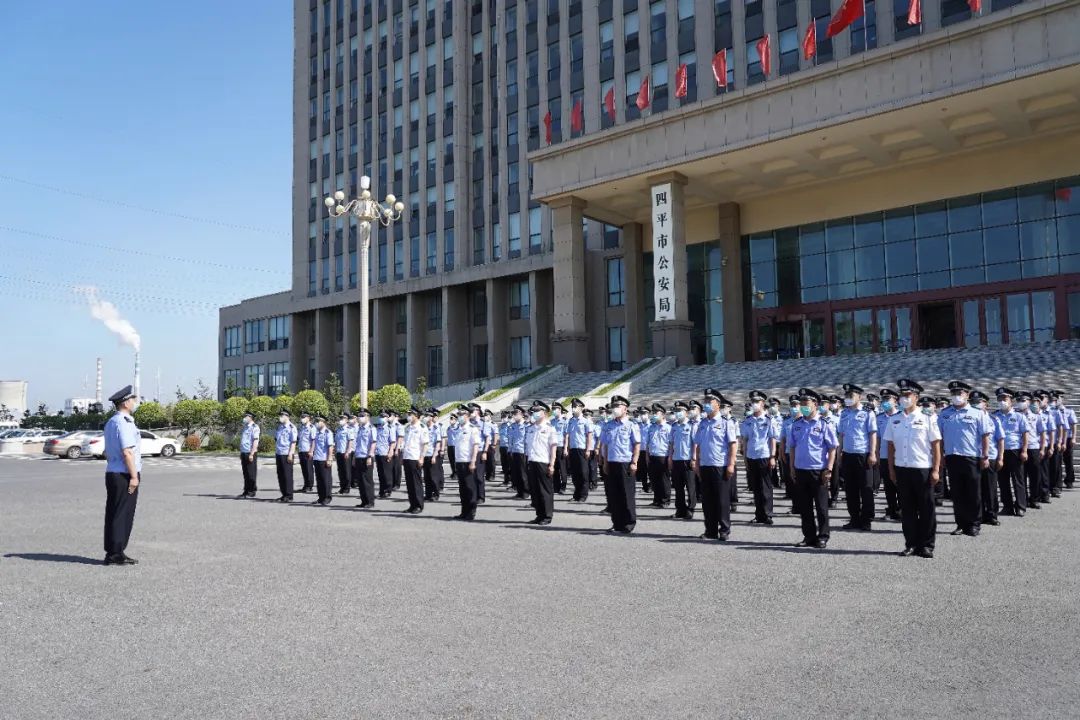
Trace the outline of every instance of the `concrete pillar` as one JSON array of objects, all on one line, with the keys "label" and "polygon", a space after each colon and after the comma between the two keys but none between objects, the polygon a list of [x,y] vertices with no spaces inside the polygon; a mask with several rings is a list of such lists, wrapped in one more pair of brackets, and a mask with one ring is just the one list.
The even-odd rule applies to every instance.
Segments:
[{"label": "concrete pillar", "polygon": [[531,349],[532,353],[532,368],[552,364],[552,346],[551,342],[552,328],[552,317],[551,312],[553,297],[552,276],[547,270],[534,271],[529,274],[530,300],[531,305],[530,320]]},{"label": "concrete pillar", "polygon": [[488,373],[492,376],[502,375],[509,371],[507,323],[508,293],[507,284],[504,278],[494,278],[486,280],[487,318]]},{"label": "concrete pillar", "polygon": [[[651,292],[653,288],[644,288],[644,273],[642,253],[642,226],[637,223],[631,223],[622,227],[622,238],[624,270],[627,366],[644,358],[645,349],[644,324],[643,321],[645,292]],[[606,345],[606,337],[602,340]]]},{"label": "concrete pillar", "polygon": [[743,305],[743,281],[741,252],[740,207],[735,203],[725,203],[718,206],[719,220],[719,241],[724,262],[721,274],[723,303],[724,346],[724,358],[726,362],[739,362],[747,359],[745,344],[745,334],[742,330],[744,322]]},{"label": "concrete pillar", "polygon": [[345,394],[350,397],[359,391],[359,371],[360,359],[359,355],[360,337],[360,318],[361,306],[356,303],[348,303],[341,306],[341,310],[344,314],[343,353],[344,377],[341,378]]},{"label": "concrete pillar", "polygon": [[[290,325],[291,332],[289,350],[289,384],[294,393],[300,391],[303,387],[304,382],[307,378],[307,363],[309,328],[312,321],[310,313],[299,313],[291,316]],[[221,387],[224,390],[223,378]]]},{"label": "concrete pillar", "polygon": [[[649,322],[652,332],[653,354],[658,357],[673,356],[679,365],[693,365],[692,341],[693,325],[689,318],[687,279],[687,262],[685,232],[686,219],[685,194],[686,177],[676,172],[669,172],[649,177],[647,181],[650,187],[650,207],[651,203],[651,188],[659,184],[670,183],[671,193],[670,203],[671,213],[670,231],[668,240],[673,246],[673,296],[675,315],[674,319]],[[653,237],[654,258],[658,237]],[[651,287],[648,292],[654,291]]]},{"label": "concrete pillar", "polygon": [[373,383],[368,390],[376,389],[386,384],[392,383],[394,379],[394,317],[393,310],[394,302],[393,298],[380,298],[372,301],[372,339],[371,348],[373,355]]},{"label": "concrete pillar", "polygon": [[444,286],[441,290],[443,310],[442,339],[444,366],[444,383],[448,385],[471,378],[470,345],[472,318],[469,308],[467,285]]},{"label": "concrete pillar", "polygon": [[[553,363],[566,365],[573,373],[588,370],[588,335],[586,321],[585,264],[585,249],[582,234],[582,213],[586,203],[579,198],[571,196],[558,199],[550,203],[554,246],[553,317],[551,342]],[[538,309],[535,296],[531,299],[534,318]],[[533,334],[533,353],[535,358],[538,338]]]},{"label": "concrete pillar", "polygon": [[315,389],[321,390],[329,375],[334,370],[335,360],[335,345],[336,341],[335,324],[335,310],[331,308],[322,308],[315,311],[316,333],[315,354],[316,360]]},{"label": "concrete pillar", "polygon": [[418,377],[427,375],[427,361],[424,342],[426,334],[427,320],[427,309],[425,299],[421,293],[408,293],[406,297],[406,370],[407,386],[410,391],[416,387],[416,381]]}]

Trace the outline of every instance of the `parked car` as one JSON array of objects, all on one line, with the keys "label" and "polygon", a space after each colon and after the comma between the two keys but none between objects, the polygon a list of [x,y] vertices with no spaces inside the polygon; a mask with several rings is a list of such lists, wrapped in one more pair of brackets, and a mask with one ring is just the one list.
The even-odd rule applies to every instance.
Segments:
[{"label": "parked car", "polygon": [[47,454],[70,459],[79,459],[82,455],[82,445],[85,440],[103,435],[102,431],[74,431],[46,441],[42,452]]},{"label": "parked car", "polygon": [[[160,436],[145,430],[141,432],[140,450],[142,456],[159,455],[166,458],[174,456],[181,448],[181,443],[176,439]],[[81,448],[82,455],[92,456],[99,459],[104,457],[104,437],[101,433],[98,437],[86,438],[83,442]]]},{"label": "parked car", "polygon": [[23,442],[28,443],[46,442],[51,439],[64,435],[64,432],[60,430],[53,430],[42,429],[34,431],[34,435],[28,435],[23,437]]},{"label": "parked car", "polygon": [[16,428],[14,429],[7,429],[0,432],[0,440],[7,439],[13,439],[18,436],[24,433],[25,431],[21,429]]}]

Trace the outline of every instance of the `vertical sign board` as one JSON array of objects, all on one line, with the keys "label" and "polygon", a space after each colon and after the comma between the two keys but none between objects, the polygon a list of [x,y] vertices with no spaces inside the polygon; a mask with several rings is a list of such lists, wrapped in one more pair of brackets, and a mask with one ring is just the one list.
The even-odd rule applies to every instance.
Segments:
[{"label": "vertical sign board", "polygon": [[674,253],[673,230],[675,221],[671,212],[672,202],[670,182],[651,187],[652,240],[653,244],[655,321],[674,319],[676,314],[674,290]]}]

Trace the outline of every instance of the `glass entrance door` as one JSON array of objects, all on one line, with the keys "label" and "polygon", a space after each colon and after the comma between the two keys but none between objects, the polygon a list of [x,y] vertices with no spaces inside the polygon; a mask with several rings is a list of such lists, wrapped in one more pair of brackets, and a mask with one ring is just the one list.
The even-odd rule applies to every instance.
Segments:
[{"label": "glass entrance door", "polygon": [[777,359],[791,359],[805,357],[805,336],[802,322],[783,322],[775,324],[776,342],[776,351]]}]

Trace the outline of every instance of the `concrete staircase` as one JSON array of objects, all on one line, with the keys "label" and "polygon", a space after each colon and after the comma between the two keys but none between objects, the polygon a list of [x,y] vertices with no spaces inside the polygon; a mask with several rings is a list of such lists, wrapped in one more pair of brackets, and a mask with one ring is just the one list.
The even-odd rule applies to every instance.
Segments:
[{"label": "concrete staircase", "polygon": [[522,404],[526,405],[536,399],[549,403],[569,398],[582,396],[590,391],[609,383],[620,375],[621,371],[602,371],[596,372],[569,373],[563,376],[536,391],[532,396],[522,399]]}]

